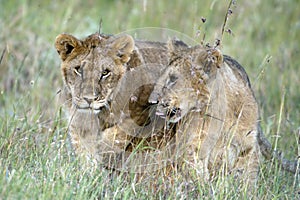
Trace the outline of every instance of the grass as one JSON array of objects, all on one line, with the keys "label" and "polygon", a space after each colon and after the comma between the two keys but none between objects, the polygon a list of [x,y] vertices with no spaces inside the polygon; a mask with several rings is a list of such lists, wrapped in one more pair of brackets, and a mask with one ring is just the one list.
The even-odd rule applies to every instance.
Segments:
[{"label": "grass", "polygon": [[[136,0],[128,1],[83,1],[75,0],[71,3],[67,1],[8,1],[0,0],[0,153],[0,199],[94,199],[99,197],[111,199],[184,199],[188,198],[213,199],[245,199],[243,192],[234,181],[224,178],[212,183],[195,182],[192,189],[182,184],[179,180],[174,182],[176,187],[167,189],[162,187],[155,193],[151,187],[144,183],[133,184],[133,176],[126,183],[121,176],[111,179],[107,171],[82,166],[68,150],[65,118],[56,102],[56,93],[62,84],[59,67],[60,62],[54,47],[54,40],[59,33],[68,32],[80,38],[98,31],[100,18],[103,20],[102,31],[106,33],[117,33],[141,27],[160,27],[172,29],[185,34],[199,42],[203,40],[212,44],[216,38],[222,38],[221,48],[223,52],[237,59],[246,69],[252,82],[253,88],[260,105],[262,123],[265,134],[275,147],[283,150],[288,158],[293,158],[300,154],[299,140],[300,98],[299,86],[300,62],[300,8],[296,0],[286,1],[272,0],[238,1],[232,8],[233,13],[228,18],[225,30],[231,29],[232,34],[225,33],[221,36],[222,26],[229,1],[218,0],[210,1],[171,1]],[[283,171],[273,161],[263,161],[255,199],[300,199],[299,177]],[[206,23],[202,22],[201,17],[205,17]],[[226,187],[225,183],[235,187]]]}]

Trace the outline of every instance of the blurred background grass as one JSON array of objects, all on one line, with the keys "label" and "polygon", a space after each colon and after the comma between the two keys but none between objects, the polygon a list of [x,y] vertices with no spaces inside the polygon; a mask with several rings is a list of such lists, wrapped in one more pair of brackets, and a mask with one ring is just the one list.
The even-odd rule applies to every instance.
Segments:
[{"label": "blurred background grass", "polygon": [[[66,135],[66,125],[55,100],[57,92],[62,84],[59,67],[60,61],[54,46],[55,37],[59,34],[65,32],[82,38],[99,30],[99,22],[102,17],[102,32],[114,34],[137,28],[150,27],[159,27],[172,29],[185,34],[201,43],[205,33],[205,43],[213,44],[216,39],[222,39],[222,51],[238,60],[245,68],[248,73],[261,108],[262,125],[266,135],[273,145],[283,150],[289,159],[299,155],[300,120],[300,67],[300,8],[298,0],[268,0],[238,1],[232,8],[233,13],[229,17],[226,29],[230,29],[233,34],[225,33],[221,37],[221,29],[229,2],[225,0],[202,1],[166,0],[162,1],[148,0],[115,0],[59,1],[55,0],[35,1],[26,0],[18,1],[13,0],[9,1],[0,0],[0,127],[0,197],[17,198],[21,191],[31,197],[27,190],[35,188],[33,183],[37,183],[38,190],[34,193],[37,197],[51,198],[50,192],[63,190],[61,198],[69,192],[72,198],[71,191],[54,181],[56,177],[73,171],[64,143]],[[283,172],[278,174],[277,178],[272,177],[275,169],[261,183],[275,182],[273,186],[267,186],[261,190],[261,194],[266,193],[266,197],[271,197],[274,193],[279,197],[294,197],[295,191],[299,191],[299,183],[295,183],[296,178]],[[19,172],[14,183],[10,188],[8,182],[13,172]],[[44,182],[46,178],[53,178],[52,185]],[[83,179],[87,182],[86,187],[94,188],[93,184],[89,186],[88,180]],[[59,159],[53,167],[52,159]],[[62,168],[63,172],[57,173],[57,167]],[[76,179],[80,179],[79,174],[75,174]],[[207,19],[205,23],[201,22],[203,18]],[[44,190],[48,192],[40,196]],[[70,183],[68,187],[74,189]],[[80,193],[85,197],[86,193]]]}]

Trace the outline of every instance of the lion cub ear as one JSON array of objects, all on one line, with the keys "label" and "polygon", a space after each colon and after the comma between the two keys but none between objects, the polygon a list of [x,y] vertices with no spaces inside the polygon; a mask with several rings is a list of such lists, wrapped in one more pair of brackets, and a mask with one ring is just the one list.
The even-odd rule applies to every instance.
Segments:
[{"label": "lion cub ear", "polygon": [[122,64],[126,63],[129,61],[135,45],[134,40],[130,35],[123,35],[113,40],[110,46],[111,51],[110,51],[115,59],[116,62],[120,62]]},{"label": "lion cub ear", "polygon": [[210,53],[209,55],[211,56],[212,62],[216,64],[216,65],[219,69],[222,65],[223,63],[223,57],[222,52],[218,49],[213,49],[209,51],[211,52]]},{"label": "lion cub ear", "polygon": [[173,57],[177,57],[178,53],[180,56],[180,52],[183,50],[187,49],[189,46],[182,41],[176,38],[172,38],[174,39],[169,39],[167,44],[169,57],[171,60]]},{"label": "lion cub ear", "polygon": [[79,40],[73,36],[68,34],[61,34],[57,36],[55,42],[55,46],[58,53],[59,54],[62,61],[65,61],[67,58],[72,52],[77,47],[82,45],[80,40]]}]

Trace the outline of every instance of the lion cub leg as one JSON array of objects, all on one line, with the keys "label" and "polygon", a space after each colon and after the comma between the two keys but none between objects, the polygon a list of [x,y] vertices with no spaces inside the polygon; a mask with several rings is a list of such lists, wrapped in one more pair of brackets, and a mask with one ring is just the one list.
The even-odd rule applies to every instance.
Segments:
[{"label": "lion cub leg", "polygon": [[94,155],[97,150],[97,144],[99,128],[99,123],[97,117],[94,115],[86,114],[77,112],[73,112],[71,116],[69,118],[68,133],[70,137],[71,143],[71,147],[74,151],[77,156],[79,156],[80,160],[86,163],[90,162],[91,163],[95,164],[96,162]]},{"label": "lion cub leg", "polygon": [[250,188],[254,188],[255,185],[257,180],[259,170],[259,166],[260,154],[259,148],[256,135],[256,131],[252,131],[251,133],[247,134],[247,136],[245,136],[245,139],[242,144],[241,149],[237,158],[237,161],[232,171],[236,177],[237,175],[242,180],[244,184]]},{"label": "lion cub leg", "polygon": [[[177,146],[176,150],[178,156],[182,158],[184,165],[188,168],[187,172],[193,170],[196,172],[196,179],[209,180],[208,161],[208,156],[202,156],[200,150],[202,147],[202,143],[206,136],[206,132],[203,130],[203,126],[204,122],[203,118],[198,114],[190,114],[186,117],[179,123],[176,135],[176,140]],[[188,175],[188,179],[195,178]]]},{"label": "lion cub leg", "polygon": [[122,160],[125,155],[126,151],[126,147],[128,146],[131,141],[131,137],[122,130],[116,125],[109,128],[107,128],[99,132],[99,136],[97,142],[97,146],[96,151],[94,156],[99,164],[102,164],[109,168],[120,168],[122,165]]},{"label": "lion cub leg", "polygon": [[[100,163],[110,166],[113,162],[117,162],[116,158],[121,152],[125,151],[125,149],[130,142],[131,137],[123,131],[117,126],[113,126],[109,128],[103,129],[96,115],[76,112],[70,117],[69,126],[69,132],[71,143],[73,149],[77,155],[83,158],[87,161],[91,161],[98,164]],[[108,159],[110,162],[106,163]]]}]

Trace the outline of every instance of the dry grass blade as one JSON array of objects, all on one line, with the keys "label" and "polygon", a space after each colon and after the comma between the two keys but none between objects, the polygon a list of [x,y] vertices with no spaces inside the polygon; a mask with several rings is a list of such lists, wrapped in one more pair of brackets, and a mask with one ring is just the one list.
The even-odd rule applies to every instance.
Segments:
[{"label": "dry grass blade", "polygon": [[221,34],[221,41],[222,41],[225,30],[225,28],[230,14],[231,16],[232,12],[231,7],[233,5],[235,1],[234,0],[230,0],[229,4],[228,5],[227,11],[225,16],[224,21],[222,25]]},{"label": "dry grass blade", "polygon": [[0,64],[1,64],[4,56],[6,52],[6,49],[8,48],[5,47],[2,52],[0,59]]}]

